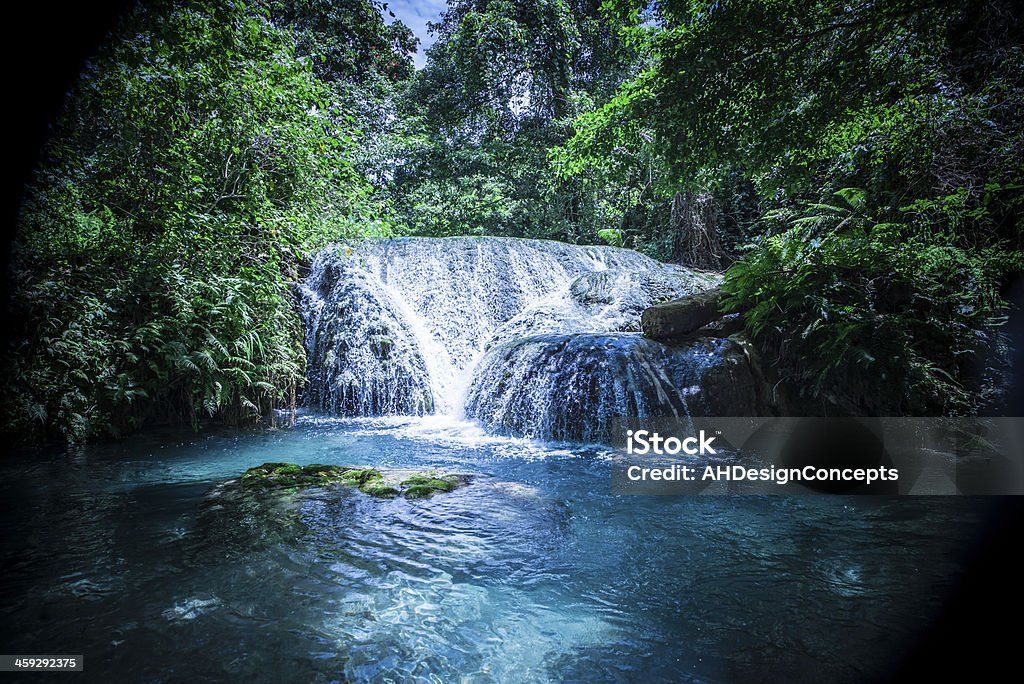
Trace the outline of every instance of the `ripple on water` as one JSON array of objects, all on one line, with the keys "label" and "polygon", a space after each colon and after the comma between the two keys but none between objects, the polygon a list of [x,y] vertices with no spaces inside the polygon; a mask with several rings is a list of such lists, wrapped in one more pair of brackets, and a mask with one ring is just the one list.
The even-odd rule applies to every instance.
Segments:
[{"label": "ripple on water", "polygon": [[[143,679],[232,677],[259,680],[483,680],[731,680],[762,676],[861,679],[926,626],[962,570],[961,556],[982,518],[984,502],[967,499],[860,499],[720,497],[623,497],[610,494],[610,463],[593,450],[546,446],[521,440],[485,439],[455,426],[432,442],[428,428],[407,420],[350,422],[308,416],[291,429],[268,433],[171,434],[87,449],[77,458],[0,463],[0,501],[5,502],[2,555],[8,599],[0,607],[4,642],[14,651],[42,643],[88,655],[93,676],[115,678],[131,671]],[[271,460],[450,469],[475,475],[466,488],[424,501],[374,499],[347,488],[244,502],[217,495],[218,482]]]},{"label": "ripple on water", "polygon": [[194,620],[207,613],[215,609],[221,605],[220,600],[215,597],[204,598],[202,597],[192,597],[183,600],[177,603],[172,607],[162,612],[164,618],[171,622],[182,622]]}]

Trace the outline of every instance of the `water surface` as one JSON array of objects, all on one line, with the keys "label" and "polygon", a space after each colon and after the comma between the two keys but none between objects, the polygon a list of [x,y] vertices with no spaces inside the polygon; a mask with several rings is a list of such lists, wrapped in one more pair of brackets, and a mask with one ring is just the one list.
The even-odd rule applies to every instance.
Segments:
[{"label": "water surface", "polygon": [[[982,520],[982,502],[965,498],[631,497],[610,495],[610,462],[600,450],[493,437],[448,419],[336,419],[307,414],[292,427],[275,431],[159,432],[74,452],[15,456],[0,464],[3,588],[0,622],[5,653],[84,653],[86,678],[113,681],[233,679],[304,681],[459,681],[858,680],[886,670],[933,620],[963,568],[966,551]],[[343,488],[238,505],[215,495],[221,483],[266,460],[446,469],[475,475],[471,486],[427,501],[379,500]]]}]

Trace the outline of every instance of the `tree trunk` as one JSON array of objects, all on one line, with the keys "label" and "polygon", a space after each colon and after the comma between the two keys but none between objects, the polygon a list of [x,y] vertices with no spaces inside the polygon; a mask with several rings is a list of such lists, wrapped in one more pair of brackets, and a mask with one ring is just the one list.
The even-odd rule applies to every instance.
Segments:
[{"label": "tree trunk", "polygon": [[670,224],[674,237],[674,254],[681,264],[692,267],[719,271],[724,265],[724,255],[719,238],[719,222],[718,209],[713,196],[709,193],[698,194],[687,191],[676,193],[672,202]]}]

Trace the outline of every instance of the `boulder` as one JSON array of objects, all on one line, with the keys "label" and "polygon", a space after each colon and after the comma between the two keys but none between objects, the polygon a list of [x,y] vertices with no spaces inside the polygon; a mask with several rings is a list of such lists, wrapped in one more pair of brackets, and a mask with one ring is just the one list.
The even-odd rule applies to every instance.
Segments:
[{"label": "boulder", "polygon": [[727,338],[744,332],[745,325],[741,315],[737,313],[725,315],[721,318],[713,321],[702,327],[693,333],[692,337],[696,338],[703,337],[708,337]]},{"label": "boulder", "polygon": [[641,320],[641,327],[644,335],[648,338],[664,342],[669,342],[691,334],[725,315],[720,311],[724,293],[719,287],[706,291],[652,306],[644,310]]}]

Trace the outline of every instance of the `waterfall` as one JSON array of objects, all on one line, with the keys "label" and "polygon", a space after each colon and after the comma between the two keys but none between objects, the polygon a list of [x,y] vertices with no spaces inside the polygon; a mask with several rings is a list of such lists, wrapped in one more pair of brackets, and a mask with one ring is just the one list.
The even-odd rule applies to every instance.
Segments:
[{"label": "waterfall", "polygon": [[661,263],[632,250],[523,239],[462,237],[375,239],[332,245],[318,253],[300,290],[308,364],[307,404],[344,415],[421,415],[435,413],[475,419],[494,431],[548,438],[598,438],[613,416],[677,415],[693,403],[702,371],[726,355],[693,346],[666,347],[638,335],[640,313],[651,304],[706,289],[717,283],[717,276]]}]

